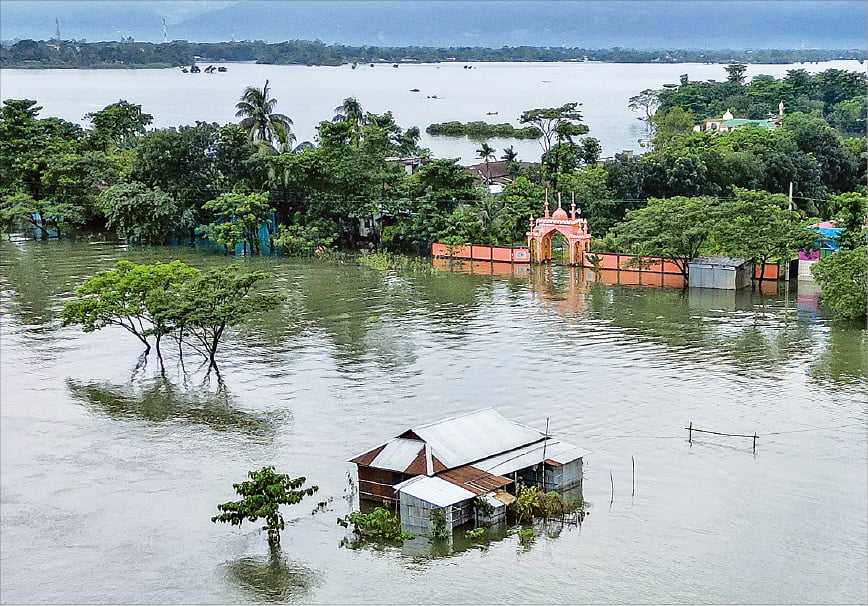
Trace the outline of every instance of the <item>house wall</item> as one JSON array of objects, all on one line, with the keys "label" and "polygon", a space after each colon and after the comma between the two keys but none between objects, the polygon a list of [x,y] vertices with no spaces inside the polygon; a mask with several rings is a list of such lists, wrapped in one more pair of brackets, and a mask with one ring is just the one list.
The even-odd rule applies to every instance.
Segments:
[{"label": "house wall", "polygon": [[430,503],[406,494],[400,494],[400,507],[399,507],[402,530],[414,535],[424,535],[430,533],[430,512],[437,507]]},{"label": "house wall", "polygon": [[816,261],[817,260],[799,260],[798,265],[798,281],[814,281],[812,271],[811,273],[811,268]]},{"label": "house wall", "polygon": [[506,521],[506,512],[507,508],[506,505],[501,504],[500,506],[495,507],[493,512],[489,515],[476,514],[476,523],[480,526],[489,526]]},{"label": "house wall", "polygon": [[746,264],[736,268],[696,263],[689,266],[689,287],[735,290],[746,286],[750,286],[751,282],[752,264]]},{"label": "house wall", "polygon": [[546,465],[545,476],[545,487],[547,491],[555,490],[559,491],[581,485],[583,474],[583,460],[580,458],[559,466],[554,466]]},{"label": "house wall", "polygon": [[414,476],[396,472],[360,465],[358,465],[358,475],[359,481],[358,486],[360,499],[364,500],[380,502],[393,502],[397,501],[397,497],[392,486]]},{"label": "house wall", "polygon": [[474,520],[473,500],[469,499],[446,507],[441,508],[431,503],[401,492],[399,508],[402,530],[417,536],[431,533],[431,524],[430,513],[436,509],[443,509],[446,513],[447,526],[450,530]]},{"label": "house wall", "polygon": [[736,271],[736,281],[735,288],[738,289],[750,286],[752,282],[752,276],[754,268],[753,264],[745,264],[745,265],[738,267]]}]

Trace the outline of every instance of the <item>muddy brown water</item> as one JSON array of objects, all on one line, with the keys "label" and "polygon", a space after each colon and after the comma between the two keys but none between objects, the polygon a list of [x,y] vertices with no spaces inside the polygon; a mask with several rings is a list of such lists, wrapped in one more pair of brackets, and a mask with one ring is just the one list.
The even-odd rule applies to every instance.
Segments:
[{"label": "muddy brown water", "polygon": [[[866,485],[866,402],[868,337],[863,326],[833,324],[816,306],[816,290],[804,285],[771,293],[700,293],[589,283],[576,269],[545,268],[510,277],[453,271],[421,276],[379,272],[354,265],[279,259],[240,262],[274,271],[276,285],[287,293],[287,305],[231,333],[219,354],[223,389],[188,357],[185,374],[170,350],[163,379],[153,358],[141,365],[137,341],[118,328],[90,333],[59,325],[58,312],[79,281],[123,257],[138,261],[183,259],[202,268],[237,261],[193,251],[78,242],[1,244],[0,386],[0,598],[4,602],[227,603],[244,602],[377,603],[790,603],[867,602],[868,489]],[[590,513],[580,527],[538,527],[529,545],[508,529],[477,545],[457,540],[453,549],[416,544],[409,548],[351,549],[336,519],[356,507],[348,481],[347,459],[414,425],[492,405],[509,418],[541,428],[589,450],[583,491]],[[270,557],[263,533],[254,524],[232,527],[210,523],[216,504],[235,497],[230,485],[264,463],[309,479],[320,492],[287,510],[281,558]],[[705,429],[760,435],[755,455],[746,439],[685,435],[688,422]]]}]

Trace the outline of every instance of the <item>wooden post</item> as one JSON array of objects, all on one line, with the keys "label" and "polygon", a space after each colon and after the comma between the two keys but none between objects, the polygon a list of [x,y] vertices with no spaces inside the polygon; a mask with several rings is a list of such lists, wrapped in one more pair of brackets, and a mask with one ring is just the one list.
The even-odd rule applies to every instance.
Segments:
[{"label": "wooden post", "polygon": [[753,452],[755,455],[756,451],[756,442],[758,435],[757,437],[756,431],[753,436]]},{"label": "wooden post", "polygon": [[611,495],[610,506],[612,505],[614,498],[614,487],[613,480],[612,471],[610,468],[610,475],[611,491]]},{"label": "wooden post", "polygon": [[634,455],[631,455],[632,469],[632,491],[631,496],[635,496],[635,460]]},{"label": "wooden post", "polygon": [[692,444],[692,420],[689,424],[689,429],[688,427],[689,435],[689,444],[693,445]]}]

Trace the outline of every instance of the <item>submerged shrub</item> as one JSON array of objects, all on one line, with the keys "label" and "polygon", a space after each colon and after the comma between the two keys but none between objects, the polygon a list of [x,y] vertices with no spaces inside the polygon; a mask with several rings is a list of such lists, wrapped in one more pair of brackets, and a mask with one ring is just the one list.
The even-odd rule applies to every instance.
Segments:
[{"label": "submerged shrub", "polygon": [[369,513],[353,512],[342,518],[338,518],[337,523],[345,528],[353,524],[353,532],[360,536],[389,541],[401,541],[414,538],[412,534],[402,532],[399,517],[382,507],[378,507]]}]

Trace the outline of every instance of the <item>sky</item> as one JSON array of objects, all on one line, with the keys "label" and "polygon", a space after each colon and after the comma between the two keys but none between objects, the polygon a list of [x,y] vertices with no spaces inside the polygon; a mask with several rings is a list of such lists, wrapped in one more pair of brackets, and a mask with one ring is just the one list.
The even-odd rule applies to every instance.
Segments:
[{"label": "sky", "polygon": [[388,46],[565,46],[591,48],[615,47],[656,49],[779,48],[865,48],[868,37],[868,3],[863,0],[610,0],[606,1],[446,0],[409,1],[399,0],[184,0],[126,0],[121,2],[105,0],[0,0],[0,40],[54,38],[57,18],[63,39],[98,41],[131,37],[135,40],[161,42],[164,38],[163,20],[168,38],[197,41],[260,40],[275,42],[296,39],[318,39],[328,43]]}]

